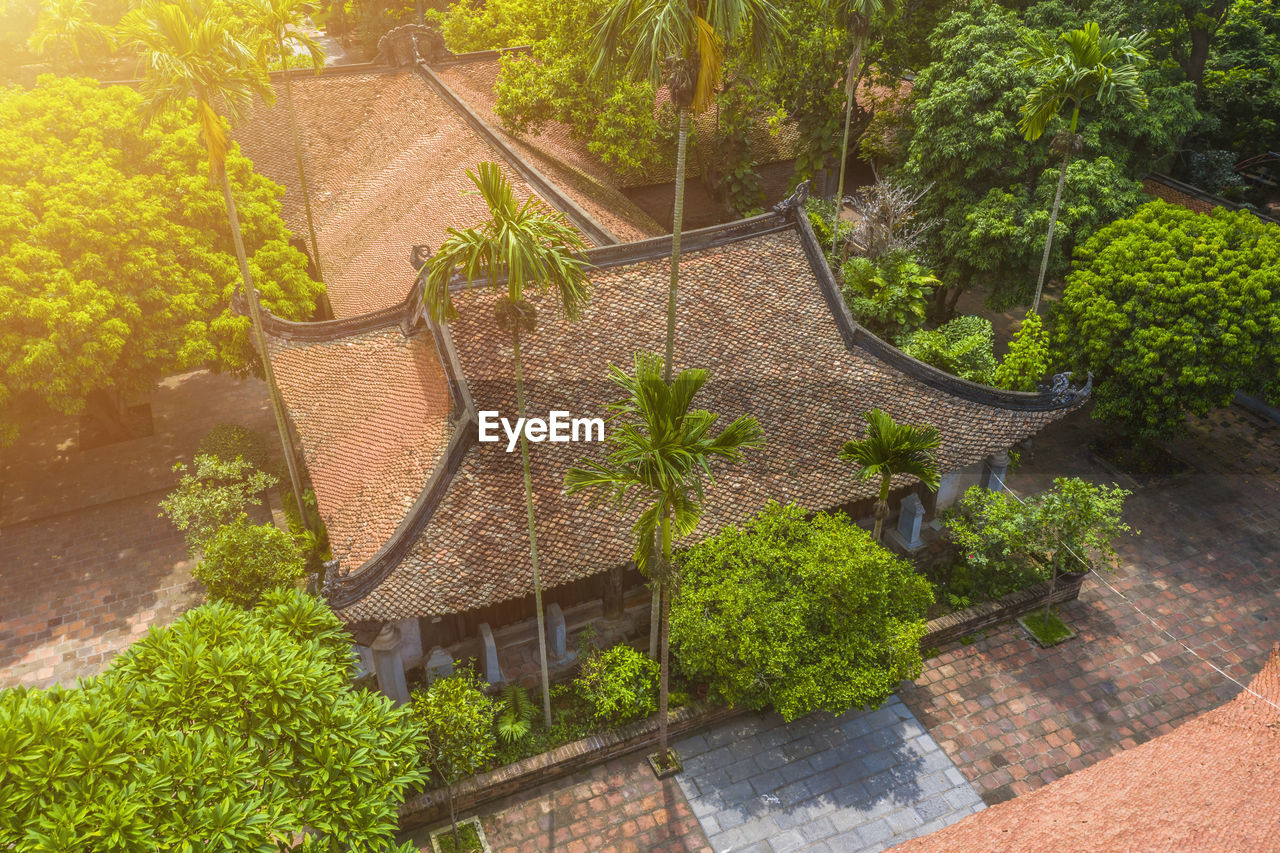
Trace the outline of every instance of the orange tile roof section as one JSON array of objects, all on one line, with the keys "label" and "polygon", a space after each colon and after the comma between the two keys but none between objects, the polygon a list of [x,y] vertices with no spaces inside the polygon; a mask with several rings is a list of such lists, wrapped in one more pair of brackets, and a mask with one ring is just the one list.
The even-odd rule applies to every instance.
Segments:
[{"label": "orange tile roof section", "polygon": [[[880,406],[900,421],[934,424],[942,432],[942,470],[957,470],[1030,436],[1067,409],[1026,410],[974,402],[904,374],[867,349],[849,344],[805,251],[797,225],[774,217],[762,220],[767,230],[682,256],[676,351],[679,365],[707,368],[712,378],[697,403],[729,418],[748,413],[758,418],[769,442],[741,467],[720,472],[695,538],[744,520],[775,498],[822,510],[873,496],[875,489],[835,456],[843,442],[863,430],[860,413]],[[383,620],[465,611],[523,597],[532,591],[519,452],[505,453],[505,443],[471,445],[414,546],[370,593],[339,610],[346,621]],[[522,339],[529,413],[544,417],[553,408],[581,417],[598,416],[619,391],[606,380],[608,364],[629,367],[636,350],[663,351],[669,248],[646,259],[596,271],[593,301],[578,324],[564,322],[550,305],[539,304],[539,328]],[[586,578],[628,560],[630,516],[587,507],[585,501],[563,495],[564,470],[583,456],[600,454],[599,444],[531,444],[543,584],[549,588]],[[450,333],[477,410],[496,410],[509,417],[514,411],[510,340],[495,327],[491,295],[474,293],[458,297],[460,314]]]},{"label": "orange tile roof section", "polygon": [[[292,85],[323,272],[335,317],[347,318],[395,305],[404,299],[416,278],[407,258],[415,243],[438,248],[448,227],[481,219],[487,211],[464,172],[483,160],[504,162],[501,154],[485,142],[418,74],[409,69],[294,76]],[[283,199],[284,219],[296,236],[308,238],[291,135],[283,80],[274,81],[278,99],[270,109],[258,104],[249,120],[235,131],[236,140],[260,173],[290,189]],[[511,168],[507,170],[518,196],[523,199],[533,192]]]},{"label": "orange tile roof section", "polygon": [[893,848],[901,853],[997,853],[1001,851],[1127,851],[1131,853],[1185,851],[1200,853],[1259,853],[1280,849],[1280,651],[1277,647],[1249,688],[1229,703],[1188,722],[1167,734],[1122,752],[1025,795],[991,807],[932,834]]},{"label": "orange tile roof section", "polygon": [[392,537],[438,463],[451,433],[451,402],[446,377],[430,333],[423,327],[407,338],[395,323],[330,342],[301,342],[270,336],[269,347],[278,383],[292,421],[300,435],[302,448],[334,555],[343,570],[358,569]]}]

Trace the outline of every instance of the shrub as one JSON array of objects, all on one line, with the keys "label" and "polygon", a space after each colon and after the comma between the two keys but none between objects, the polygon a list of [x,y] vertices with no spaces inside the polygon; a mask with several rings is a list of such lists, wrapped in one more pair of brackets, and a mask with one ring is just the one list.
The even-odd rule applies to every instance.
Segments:
[{"label": "shrub", "polygon": [[876,706],[904,679],[914,677],[922,667],[919,645],[932,595],[929,583],[906,562],[884,549],[865,531],[841,517],[821,513],[809,518],[802,507],[773,504],[741,528],[729,528],[685,552],[683,582],[671,610],[671,641],[678,663],[692,677],[705,678],[712,689],[733,704],[760,710],[771,705],[788,721],[820,708],[837,714],[855,706]]},{"label": "shrub", "polygon": [[598,721],[613,725],[649,716],[656,711],[656,698],[660,665],[629,645],[620,644],[590,656],[583,663],[575,685],[580,695],[591,706],[594,718]]},{"label": "shrub", "polygon": [[954,319],[935,330],[917,331],[902,343],[901,350],[912,357],[966,380],[983,384],[990,383],[996,368],[993,331],[990,321],[978,316],[966,315]]},{"label": "shrub", "polygon": [[351,638],[332,611],[321,600],[289,590],[270,594],[251,611],[216,602],[186,612],[171,627],[155,628],[116,658],[105,672],[70,689],[0,689],[0,850],[91,851],[275,851],[288,839],[306,839],[306,851],[393,850],[399,804],[427,775],[417,767],[424,741],[408,712],[378,693],[351,689]]},{"label": "shrub", "polygon": [[852,315],[879,336],[895,341],[904,334],[917,330],[924,322],[927,310],[933,298],[933,291],[941,282],[904,252],[892,252],[877,261],[866,258],[852,258],[842,268],[844,298]]},{"label": "shrub", "polygon": [[993,375],[993,381],[996,386],[1010,390],[1028,392],[1035,391],[1039,383],[1049,371],[1049,337],[1039,316],[1029,311],[1010,345],[1009,351]]},{"label": "shrub", "polygon": [[194,461],[194,472],[188,472],[188,467],[180,463],[173,468],[182,474],[178,487],[159,503],[161,512],[180,530],[185,533],[188,548],[193,556],[203,550],[214,533],[244,513],[247,508],[261,504],[260,495],[277,482],[275,477],[254,469],[250,463],[242,459],[223,460],[210,455],[197,455]]},{"label": "shrub", "polygon": [[259,432],[233,423],[220,423],[213,427],[201,440],[196,451],[196,455],[210,456],[223,461],[232,461],[239,457],[259,471],[270,470],[270,455],[267,443]]},{"label": "shrub", "polygon": [[512,683],[504,686],[497,706],[496,731],[502,742],[507,745],[515,744],[528,738],[532,731],[533,723],[537,710],[526,689],[516,684]]},{"label": "shrub", "polygon": [[946,581],[948,589],[973,601],[997,598],[1047,578],[1048,565],[1036,558],[1034,546],[1035,536],[1032,513],[1012,495],[975,486],[967,491],[960,502],[944,514],[949,536],[959,549],[963,565],[951,569]]},{"label": "shrub", "polygon": [[305,560],[290,535],[270,524],[254,525],[244,515],[217,530],[208,542],[203,557],[192,573],[205,587],[211,600],[224,601],[246,607],[254,605],[269,591],[292,587],[305,573]]}]

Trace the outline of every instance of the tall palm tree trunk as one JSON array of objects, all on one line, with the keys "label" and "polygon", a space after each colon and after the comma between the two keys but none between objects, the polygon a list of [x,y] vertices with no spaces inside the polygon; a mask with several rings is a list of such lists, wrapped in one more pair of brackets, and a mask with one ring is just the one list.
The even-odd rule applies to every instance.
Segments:
[{"label": "tall palm tree trunk", "polygon": [[1041,263],[1032,309],[1033,314],[1038,313],[1038,307],[1046,277],[1049,260],[1065,181],[1065,176],[1071,153],[1069,148],[1064,154],[1052,208],[1046,241]]},{"label": "tall palm tree trunk", "polygon": [[862,41],[859,37],[847,63],[845,93],[845,117],[839,174],[835,199],[835,212],[832,226],[833,232],[832,254],[836,253],[838,244],[840,219],[843,207],[842,201],[847,162],[852,109],[856,87],[857,75],[861,63]]},{"label": "tall palm tree trunk", "polygon": [[286,98],[292,139],[299,176],[299,184],[306,216],[313,259],[319,279],[323,283],[323,274],[307,184],[305,173],[304,160],[297,123],[296,112],[292,95],[291,77],[289,73],[284,45],[282,41],[278,44],[284,71]]},{"label": "tall palm tree trunk", "polygon": [[275,379],[261,318],[261,313],[257,292],[253,284],[228,175],[224,164],[219,163],[216,167],[219,177],[230,223],[232,237],[241,273],[252,324],[259,349],[274,416],[282,446],[292,489],[299,516],[304,529],[310,528],[306,507],[303,501],[296,456],[281,397]]},{"label": "tall palm tree trunk", "polygon": [[670,581],[672,569],[672,555],[670,521],[664,514],[661,525],[663,567],[660,574],[661,580],[658,585],[660,600],[660,611],[659,615],[661,656],[660,660],[659,713],[659,755],[665,764],[668,754],[668,736],[669,722],[668,718],[669,698],[669,635]]},{"label": "tall palm tree trunk", "polygon": [[874,508],[874,523],[873,538],[877,541],[881,540],[884,521],[889,512],[888,501],[890,486],[890,478],[887,476],[882,478],[880,492]]},{"label": "tall palm tree trunk", "polygon": [[[552,722],[549,688],[549,671],[546,646],[544,617],[540,579],[530,462],[525,434],[522,429],[520,437],[521,458],[525,493],[535,602],[544,723],[547,728],[551,728]],[[522,421],[526,413],[523,383],[519,326],[513,330],[513,354],[517,402],[517,416]]]}]

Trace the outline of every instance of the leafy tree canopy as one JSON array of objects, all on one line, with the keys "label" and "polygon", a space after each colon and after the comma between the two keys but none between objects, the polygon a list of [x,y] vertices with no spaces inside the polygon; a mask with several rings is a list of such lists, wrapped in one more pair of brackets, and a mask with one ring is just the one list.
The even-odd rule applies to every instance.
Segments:
[{"label": "leafy tree canopy", "polygon": [[704,678],[733,704],[758,709],[772,706],[788,721],[820,708],[837,714],[854,706],[877,706],[902,679],[914,677],[921,669],[919,642],[925,631],[925,610],[932,601],[930,585],[908,563],[879,546],[867,532],[840,517],[820,513],[810,518],[799,506],[774,504],[740,528],[729,528],[683,554],[684,578],[671,612],[671,641],[680,665],[691,674]]},{"label": "leafy tree canopy", "polygon": [[1247,390],[1280,402],[1280,226],[1264,224],[1249,213],[1218,210],[1208,216],[1154,200],[1131,216],[1102,228],[1080,247],[1059,308],[1054,316],[1053,342],[1059,359],[1083,375],[1086,370],[1095,373],[1094,414],[1130,436],[1153,439],[1179,434],[1188,413],[1199,415],[1229,403],[1235,390]]},{"label": "leafy tree canopy", "polygon": [[[194,127],[181,116],[162,116],[143,130],[140,97],[127,87],[101,87],[89,80],[43,77],[33,90],[0,90],[0,262],[0,394],[27,392],[61,413],[81,414],[94,396],[118,398],[148,392],[158,379],[175,371],[207,365],[245,375],[260,366],[249,341],[249,318],[233,314],[229,303],[240,279],[220,194],[208,178],[205,151]],[[284,190],[253,172],[251,163],[233,150],[227,163],[237,196],[252,271],[267,307],[280,316],[298,320],[312,315],[323,286],[308,278],[305,256],[290,246],[277,199]],[[0,438],[14,434],[15,425],[0,413]]]},{"label": "leafy tree canopy", "polygon": [[381,694],[351,689],[351,638],[323,602],[296,592],[275,592],[251,611],[220,603],[191,610],[170,628],[155,629],[118,658],[105,673],[70,689],[0,691],[0,848],[24,851],[114,850],[119,851],[331,851],[393,849],[398,806],[409,789],[424,780],[417,761],[424,742],[407,709],[397,709]]},{"label": "leafy tree canopy", "polygon": [[293,587],[306,571],[305,559],[290,534],[270,523],[258,525],[252,524],[244,514],[215,532],[209,540],[200,563],[193,570],[193,575],[205,586],[210,600],[223,601],[246,607],[254,605],[269,591]]}]

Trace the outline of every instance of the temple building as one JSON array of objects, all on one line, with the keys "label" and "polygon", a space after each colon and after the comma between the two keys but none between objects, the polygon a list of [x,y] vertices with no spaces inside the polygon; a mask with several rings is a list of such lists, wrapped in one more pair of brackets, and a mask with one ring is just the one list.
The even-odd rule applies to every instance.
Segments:
[{"label": "temple building", "polygon": [[[525,676],[535,655],[531,572],[520,454],[477,439],[480,411],[516,418],[511,339],[495,325],[492,294],[455,283],[459,319],[446,326],[432,323],[423,310],[417,271],[450,226],[467,227],[487,217],[464,172],[483,160],[501,163],[523,197],[534,194],[566,214],[588,241],[592,299],[579,322],[570,323],[550,304],[536,300],[538,326],[521,338],[528,412],[544,419],[552,410],[598,418],[621,393],[607,378],[610,364],[630,370],[636,351],[663,352],[671,239],[598,177],[587,180],[535,140],[522,142],[491,126],[441,79],[459,79],[468,57],[452,57],[433,67],[361,68],[293,78],[323,271],[336,319],[306,324],[268,318],[269,354],[311,477],[335,558],[323,593],[354,632],[364,661],[387,693],[403,699],[405,669],[447,667],[453,659],[475,657],[490,681]],[[868,515],[877,489],[836,456],[845,440],[862,436],[864,411],[881,407],[900,422],[934,425],[941,435],[942,485],[935,495],[907,477],[894,481],[894,507],[906,500],[897,539],[902,550],[917,547],[921,516],[952,503],[971,485],[1003,480],[1009,449],[1068,412],[1089,393],[1058,382],[1053,390],[1025,394],[976,385],[909,358],[854,322],[802,210],[803,189],[765,214],[683,234],[675,367],[704,367],[712,377],[696,403],[729,419],[750,414],[760,422],[767,443],[738,466],[716,470],[704,517],[686,545],[751,517],[773,501]],[[629,562],[632,518],[563,494],[564,472],[579,460],[604,453],[598,442],[530,443],[542,582],[553,658],[567,665],[566,633],[591,620],[620,635],[641,630],[648,617],[647,590]],[[285,218],[297,234],[306,233],[283,97],[272,109],[261,108],[236,137],[261,171],[286,187]]]}]

